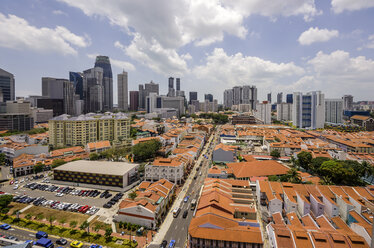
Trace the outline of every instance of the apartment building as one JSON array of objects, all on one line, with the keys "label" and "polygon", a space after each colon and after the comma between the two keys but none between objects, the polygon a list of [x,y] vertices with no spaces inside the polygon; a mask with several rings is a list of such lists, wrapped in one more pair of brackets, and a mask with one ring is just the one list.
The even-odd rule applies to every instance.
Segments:
[{"label": "apartment building", "polygon": [[114,141],[127,141],[130,135],[130,119],[124,113],[112,113],[98,114],[90,113],[85,115],[81,115],[77,117],[72,117],[68,115],[62,115],[54,118],[49,121],[49,145],[55,147],[75,146],[79,145],[84,147],[87,143],[105,140]]},{"label": "apartment building", "polygon": [[182,182],[184,175],[184,171],[185,163],[174,158],[175,159],[169,158],[158,158],[154,160],[152,164],[147,164],[145,167],[145,180],[154,182],[164,178],[172,182],[180,184]]}]

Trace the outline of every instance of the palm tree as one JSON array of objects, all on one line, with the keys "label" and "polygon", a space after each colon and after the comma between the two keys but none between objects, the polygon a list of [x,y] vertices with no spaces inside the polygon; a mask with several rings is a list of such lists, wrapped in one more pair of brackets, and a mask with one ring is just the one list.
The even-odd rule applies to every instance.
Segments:
[{"label": "palm tree", "polygon": [[366,161],[364,161],[361,163],[362,169],[361,167],[362,172],[362,176],[364,177],[368,177],[372,175],[371,172],[372,174],[372,165]]},{"label": "palm tree", "polygon": [[296,168],[292,168],[287,172],[288,182],[295,183],[301,183],[302,179],[299,172],[298,172]]}]

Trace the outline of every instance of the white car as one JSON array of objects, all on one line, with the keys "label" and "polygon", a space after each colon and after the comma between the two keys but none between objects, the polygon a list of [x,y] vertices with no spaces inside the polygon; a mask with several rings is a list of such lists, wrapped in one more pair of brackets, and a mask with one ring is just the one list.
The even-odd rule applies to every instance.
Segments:
[{"label": "white car", "polygon": [[64,193],[57,193],[56,195],[57,197],[61,197],[65,195]]},{"label": "white car", "polygon": [[16,184],[13,188],[13,190],[17,190],[19,187],[18,183],[17,186]]}]

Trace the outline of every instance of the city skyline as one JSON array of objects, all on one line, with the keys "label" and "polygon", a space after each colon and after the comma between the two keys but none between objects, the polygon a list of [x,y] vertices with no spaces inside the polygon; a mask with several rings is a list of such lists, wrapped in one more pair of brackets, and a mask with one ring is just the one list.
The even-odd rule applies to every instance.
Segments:
[{"label": "city skyline", "polygon": [[[338,0],[326,1],[301,0],[291,5],[285,0],[281,7],[265,1],[249,4],[244,1],[234,3],[213,1],[200,2],[194,1],[184,1],[176,7],[165,1],[154,6],[153,2],[139,3],[113,1],[103,6],[94,1],[89,4],[83,0],[75,1],[66,0],[54,1],[2,1],[0,15],[0,67],[14,75],[16,82],[16,96],[34,95],[41,93],[40,82],[42,77],[69,78],[69,71],[81,71],[92,66],[92,61],[98,54],[110,57],[113,73],[113,102],[117,104],[117,84],[116,75],[124,70],[128,72],[129,91],[137,90],[138,85],[153,81],[160,84],[160,92],[167,93],[167,77],[181,78],[183,91],[200,91],[199,100],[203,100],[204,94],[211,93],[222,103],[224,90],[235,86],[254,85],[259,89],[258,100],[265,100],[268,92],[281,92],[285,95],[294,91],[305,91],[321,90],[330,98],[337,98],[349,93],[357,100],[370,100],[370,93],[374,88],[374,31],[370,25],[374,15],[373,3],[358,0],[356,4]],[[144,15],[132,14],[128,9]]]}]

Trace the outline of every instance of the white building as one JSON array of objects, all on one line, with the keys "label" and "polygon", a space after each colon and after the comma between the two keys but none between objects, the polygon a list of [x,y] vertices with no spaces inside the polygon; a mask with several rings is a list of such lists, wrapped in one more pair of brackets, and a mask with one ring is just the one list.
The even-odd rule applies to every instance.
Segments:
[{"label": "white building", "polygon": [[271,104],[266,101],[265,101],[262,103],[257,104],[257,109],[255,112],[255,117],[260,120],[263,121],[264,124],[271,124]]},{"label": "white building", "polygon": [[34,123],[40,123],[49,122],[47,121],[53,118],[53,110],[51,109],[36,108],[32,108],[31,111],[31,116],[33,117],[34,121]]},{"label": "white building", "polygon": [[184,175],[184,169],[185,163],[174,159],[166,158],[160,158],[155,160],[152,164],[149,164],[145,166],[145,180],[154,182],[159,180],[163,178],[175,183],[181,183]]},{"label": "white building", "polygon": [[325,119],[325,107],[324,94],[319,91],[315,91],[304,94],[300,92],[293,92],[293,100],[292,117],[293,125],[298,128],[302,128],[315,129],[324,127]]},{"label": "white building", "polygon": [[292,120],[292,104],[290,103],[279,103],[281,104],[277,104],[277,120],[280,121],[288,121]]},{"label": "white building", "polygon": [[207,100],[203,101],[205,102],[200,102],[199,110],[202,112],[217,112],[218,110],[218,103],[216,99],[215,99],[211,102]]},{"label": "white building", "polygon": [[331,123],[343,123],[343,100],[341,99],[325,99],[325,121]]}]

